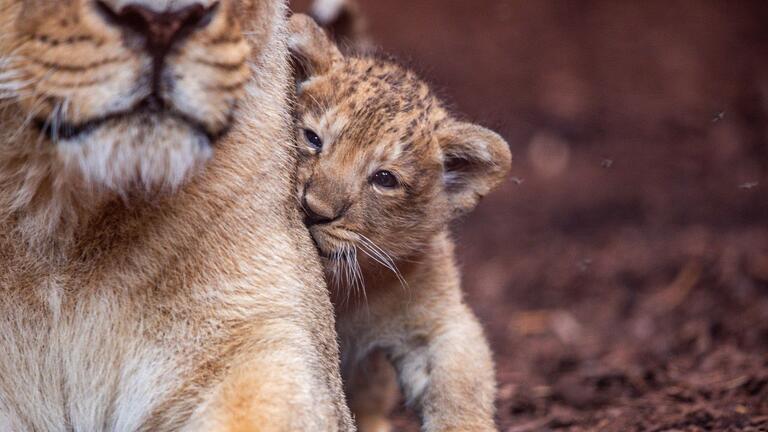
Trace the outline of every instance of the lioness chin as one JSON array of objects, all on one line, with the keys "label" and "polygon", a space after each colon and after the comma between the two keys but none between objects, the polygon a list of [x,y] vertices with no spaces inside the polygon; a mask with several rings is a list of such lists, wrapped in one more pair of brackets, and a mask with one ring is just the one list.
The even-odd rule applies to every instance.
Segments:
[{"label": "lioness chin", "polygon": [[287,101],[289,86],[283,0],[0,0],[0,97],[4,98],[0,125],[0,353],[0,431],[46,430],[115,431],[157,430],[278,431],[352,430],[351,420],[341,392],[332,310],[311,243],[289,198],[294,160]]}]

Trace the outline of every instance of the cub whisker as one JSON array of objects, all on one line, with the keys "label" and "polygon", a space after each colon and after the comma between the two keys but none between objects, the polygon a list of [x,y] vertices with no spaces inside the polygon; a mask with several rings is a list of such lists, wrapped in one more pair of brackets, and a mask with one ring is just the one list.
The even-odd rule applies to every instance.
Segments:
[{"label": "cub whisker", "polygon": [[367,237],[357,232],[360,242],[361,250],[374,260],[394,273],[403,289],[408,290],[408,284],[404,277],[398,268],[395,262],[389,254]]},{"label": "cub whisker", "polygon": [[347,305],[352,297],[362,297],[367,304],[367,298],[362,271],[357,256],[357,248],[355,245],[344,243],[335,251],[331,253],[329,271],[330,269],[331,282],[333,287],[337,293],[343,290],[344,295],[341,299],[343,305]]}]

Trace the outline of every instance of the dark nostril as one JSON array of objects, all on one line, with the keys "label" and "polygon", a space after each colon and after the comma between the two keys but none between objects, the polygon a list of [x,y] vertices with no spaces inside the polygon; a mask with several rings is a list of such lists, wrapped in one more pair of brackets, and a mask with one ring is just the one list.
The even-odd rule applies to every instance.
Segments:
[{"label": "dark nostril", "polygon": [[97,6],[112,24],[131,30],[145,38],[147,46],[147,50],[156,55],[165,54],[174,42],[186,37],[197,29],[205,27],[210,23],[218,8],[219,3],[215,2],[210,7],[197,3],[175,10],[156,11],[142,4],[129,3],[118,11],[114,11],[102,1],[98,1]]}]

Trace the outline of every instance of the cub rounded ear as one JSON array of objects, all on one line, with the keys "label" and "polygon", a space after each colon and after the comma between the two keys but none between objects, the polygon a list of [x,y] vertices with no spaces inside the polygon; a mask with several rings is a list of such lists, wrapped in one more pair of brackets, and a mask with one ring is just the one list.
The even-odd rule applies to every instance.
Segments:
[{"label": "cub rounded ear", "polygon": [[294,57],[303,68],[307,78],[312,76],[325,74],[333,67],[334,63],[341,61],[343,57],[339,49],[331,40],[321,27],[310,17],[304,14],[294,14],[289,20],[289,37],[288,46]]},{"label": "cub rounded ear", "polygon": [[323,28],[328,30],[333,39],[342,42],[346,48],[353,47],[358,52],[369,52],[373,50],[373,43],[369,33],[367,19],[362,11],[358,0],[314,0],[311,7],[311,15]]},{"label": "cub rounded ear", "polygon": [[494,132],[478,125],[462,122],[450,121],[438,130],[438,139],[443,153],[444,175],[445,188],[449,198],[449,202],[455,215],[463,214],[471,210],[476,206],[480,199],[496,187],[510,171],[512,157],[508,144],[501,136]]}]

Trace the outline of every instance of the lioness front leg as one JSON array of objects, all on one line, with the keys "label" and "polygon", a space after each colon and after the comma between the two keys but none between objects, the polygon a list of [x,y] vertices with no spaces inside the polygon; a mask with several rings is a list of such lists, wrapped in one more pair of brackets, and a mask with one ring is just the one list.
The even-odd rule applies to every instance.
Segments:
[{"label": "lioness front leg", "polygon": [[[262,339],[269,342],[242,355],[243,362],[228,371],[226,376],[218,387],[214,398],[205,404],[187,430],[192,431],[249,432],[261,431],[266,432],[329,431],[353,432],[355,428],[339,386],[328,382],[329,366],[317,354],[315,337],[307,335],[302,337],[302,329],[291,329],[289,325],[281,325],[267,332],[273,336]],[[277,338],[273,335],[295,335],[288,338]]]}]

